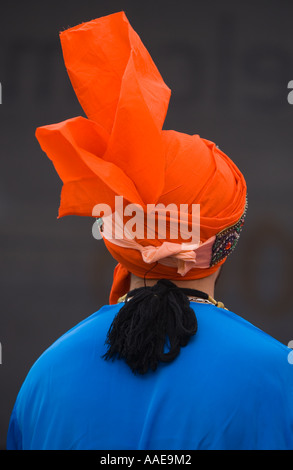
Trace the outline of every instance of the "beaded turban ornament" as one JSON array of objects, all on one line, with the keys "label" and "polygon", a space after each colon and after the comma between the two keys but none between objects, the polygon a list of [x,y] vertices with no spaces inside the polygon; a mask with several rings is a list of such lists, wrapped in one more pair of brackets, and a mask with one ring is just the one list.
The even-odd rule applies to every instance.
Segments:
[{"label": "beaded turban ornament", "polygon": [[[84,23],[61,32],[60,37],[65,65],[74,90],[86,117],[78,116],[59,123],[36,128],[36,136],[42,149],[52,161],[63,183],[58,217],[73,215],[97,217],[93,210],[98,204],[104,204],[114,213],[117,197],[123,197],[123,208],[130,204],[141,207],[145,213],[149,204],[168,206],[172,204],[188,206],[200,205],[200,238],[197,243],[187,244],[185,238],[173,240],[170,234],[163,239],[149,236],[145,233],[130,240],[123,237],[107,236],[107,229],[102,232],[104,243],[118,264],[115,269],[109,303],[113,303],[129,289],[130,272],[142,278],[163,279],[195,279],[205,277],[216,271],[235,247],[243,224],[246,210],[246,184],[243,176],[235,164],[212,142],[197,135],[190,135],[172,130],[162,130],[167,111],[171,92],[164,82],[150,55],[122,12],[113,14]],[[171,212],[166,212],[167,224],[170,224]],[[187,221],[191,225],[191,211],[188,210]]]}]

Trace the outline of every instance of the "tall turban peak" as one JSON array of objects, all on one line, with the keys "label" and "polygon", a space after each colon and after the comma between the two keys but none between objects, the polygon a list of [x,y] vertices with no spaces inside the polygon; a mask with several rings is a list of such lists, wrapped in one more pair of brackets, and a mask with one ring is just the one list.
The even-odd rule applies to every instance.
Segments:
[{"label": "tall turban peak", "polygon": [[124,12],[114,14],[87,22],[61,32],[60,37],[65,65],[74,90],[87,118],[77,117],[56,124],[39,127],[36,131],[36,136],[42,148],[52,161],[63,183],[59,216],[73,214],[92,216],[93,205],[102,202],[113,207],[114,195],[121,195],[129,202],[141,204],[155,203],[160,195],[164,186],[165,152],[161,135],[170,97],[170,90],[164,82],[152,59],[139,37],[129,24]]}]

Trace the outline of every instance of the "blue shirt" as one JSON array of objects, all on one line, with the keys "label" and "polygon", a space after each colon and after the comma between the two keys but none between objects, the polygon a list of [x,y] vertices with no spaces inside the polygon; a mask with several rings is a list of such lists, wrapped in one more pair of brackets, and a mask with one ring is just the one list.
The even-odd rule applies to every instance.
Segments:
[{"label": "blue shirt", "polygon": [[198,331],[173,362],[160,365],[155,372],[151,371],[145,375],[134,375],[123,360],[106,361],[100,357],[106,352],[105,339],[110,325],[121,304],[105,306],[70,330],[45,351],[30,370],[18,395],[11,417],[7,440],[7,449],[42,449],[163,450],[222,449],[293,449],[293,367],[287,359],[291,350],[234,313],[211,305],[191,302],[198,320]]}]

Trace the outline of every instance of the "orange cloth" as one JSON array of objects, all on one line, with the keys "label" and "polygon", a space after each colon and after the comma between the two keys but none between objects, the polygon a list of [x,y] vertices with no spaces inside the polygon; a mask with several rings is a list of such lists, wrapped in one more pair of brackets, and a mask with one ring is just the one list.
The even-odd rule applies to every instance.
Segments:
[{"label": "orange cloth", "polygon": [[[170,98],[170,91],[164,82],[149,54],[122,11],[111,15],[93,20],[61,32],[60,37],[66,68],[77,97],[87,117],[76,117],[60,123],[39,127],[36,131],[36,136],[41,146],[53,163],[63,183],[59,213],[59,217],[72,214],[92,217],[93,207],[99,203],[108,204],[113,211],[115,195],[122,195],[126,203],[136,203],[145,208],[147,204],[200,204],[200,237],[202,242],[237,222],[244,213],[246,201],[246,185],[243,176],[236,166],[215,144],[196,135],[189,135],[170,130],[162,130]],[[159,264],[148,265],[144,262],[139,251],[120,247],[104,239],[107,248],[119,264],[114,274],[110,303],[116,302],[118,297],[126,292],[129,286],[129,271],[140,277],[176,279],[182,279],[175,269]],[[206,269],[192,269],[185,275],[184,279],[194,279],[206,276],[215,271],[226,260],[222,260],[217,265]],[[144,245],[158,246],[163,240],[139,240]]]}]

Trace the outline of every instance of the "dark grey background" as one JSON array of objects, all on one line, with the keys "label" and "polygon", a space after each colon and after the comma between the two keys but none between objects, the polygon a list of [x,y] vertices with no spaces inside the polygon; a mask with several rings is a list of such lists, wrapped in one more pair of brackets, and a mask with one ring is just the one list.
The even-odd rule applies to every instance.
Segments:
[{"label": "dark grey background", "polygon": [[164,127],[188,133],[196,133],[217,143],[235,162],[245,174],[248,186],[249,206],[246,224],[237,249],[224,267],[216,295],[229,308],[286,344],[293,339],[292,290],[292,232],[293,106],[288,103],[288,82],[293,79],[293,2],[284,0],[240,1],[112,1],[60,1],[3,2],[0,11],[0,81],[2,85],[2,103],[0,107],[1,170],[0,205],[1,298],[0,341],[2,348],[0,371],[0,448],[4,449],[9,416],[19,388],[32,364],[43,351],[65,331],[95,311],[108,300],[114,262],[101,243],[91,236],[92,219],[69,217],[57,220],[61,183],[50,161],[41,150],[34,136],[36,126],[54,123],[83,113],[70,85],[63,62],[58,34],[62,29],[124,9],[133,27],[140,35],[172,92],[169,110]]}]

